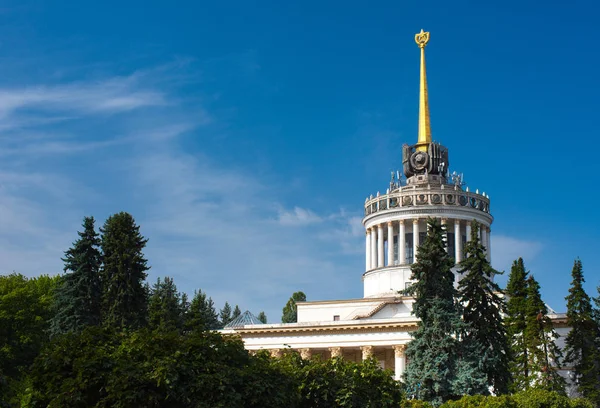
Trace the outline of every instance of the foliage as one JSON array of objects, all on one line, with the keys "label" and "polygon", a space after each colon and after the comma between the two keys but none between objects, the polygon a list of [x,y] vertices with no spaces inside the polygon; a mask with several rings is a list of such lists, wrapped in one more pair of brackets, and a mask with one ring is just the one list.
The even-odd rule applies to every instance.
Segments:
[{"label": "foliage", "polygon": [[297,291],[299,292],[294,292],[286,304],[283,309],[282,319],[282,323],[293,323],[297,322],[297,307],[296,303],[302,301],[306,301],[306,295],[301,291]]},{"label": "foliage", "polygon": [[220,328],[222,328],[232,321],[231,311],[232,313],[231,307],[228,302],[225,302],[225,303],[224,307],[220,310],[219,315],[220,324]]},{"label": "foliage", "polygon": [[267,324],[267,317],[264,311],[261,311],[258,315],[257,317],[259,321],[260,321],[264,324]]},{"label": "foliage", "polygon": [[449,401],[441,405],[441,408],[593,408],[593,406],[589,401],[582,399],[570,399],[565,396],[558,393],[537,388],[531,388],[531,389],[517,393],[513,395],[489,396],[467,396],[455,401]]},{"label": "foliage", "polygon": [[79,332],[87,326],[100,324],[101,318],[100,312],[101,292],[99,273],[101,262],[101,255],[99,250],[100,242],[99,235],[95,230],[93,217],[85,217],[83,223],[83,231],[78,233],[80,238],[73,243],[72,247],[65,252],[64,267],[65,275],[61,277],[61,282],[55,293],[54,304],[54,315],[50,324],[50,334],[53,336],[69,332]]},{"label": "foliage", "polygon": [[102,236],[101,241],[103,257],[103,265],[101,271],[101,281],[103,286],[102,305],[103,322],[108,326],[116,328],[138,328],[145,325],[147,317],[148,291],[144,286],[146,272],[149,268],[142,252],[148,241],[139,232],[140,228],[131,215],[125,212],[120,212],[109,217],[101,229]]},{"label": "foliage", "polygon": [[235,319],[241,315],[241,311],[238,305],[236,305],[232,313],[231,317],[231,321],[235,320]]},{"label": "foliage", "polygon": [[508,298],[507,309],[507,315],[504,320],[507,329],[507,337],[511,352],[511,357],[509,365],[513,381],[511,389],[514,391],[524,390],[529,387],[529,378],[530,374],[528,350],[523,334],[526,326],[526,317],[527,281],[528,273],[525,269],[523,259],[521,258],[513,262],[510,273],[506,290],[506,294]]},{"label": "foliage", "polygon": [[509,348],[506,335],[506,330],[502,320],[502,314],[506,308],[504,301],[499,296],[500,288],[493,280],[493,276],[500,273],[492,268],[486,257],[485,250],[479,239],[479,225],[475,220],[472,224],[471,236],[465,247],[465,259],[461,262],[459,272],[464,275],[458,286],[459,298],[463,305],[463,320],[468,326],[467,332],[463,334],[463,342],[465,347],[471,347],[478,357],[478,362],[487,378],[487,384],[492,386],[495,394],[507,394],[510,380],[509,363]]},{"label": "foliage", "polygon": [[53,294],[59,282],[59,278],[45,275],[34,278],[27,278],[21,274],[13,273],[6,276],[0,276],[0,388],[3,392],[0,396],[0,400],[4,399],[7,401],[15,397],[20,391],[24,374],[32,363],[42,347],[48,340],[49,321],[52,315]]},{"label": "foliage", "polygon": [[523,336],[528,349],[530,376],[530,385],[545,389],[551,391],[556,391],[562,394],[565,394],[565,382],[556,369],[560,365],[560,361],[562,354],[555,341],[558,337],[553,328],[551,320],[547,315],[548,311],[546,305],[542,300],[539,291],[540,287],[537,281],[531,276],[527,279],[526,318],[526,325]]},{"label": "foliage", "polygon": [[567,323],[571,328],[565,340],[565,363],[571,365],[574,369],[574,379],[580,394],[600,405],[600,351],[597,337],[599,330],[597,322],[594,320],[591,300],[583,288],[584,279],[581,260],[576,259],[572,271],[572,280],[569,295],[565,298],[567,302]]},{"label": "foliage", "polygon": [[295,395],[289,392],[293,387],[293,381],[264,357],[253,357],[248,354],[240,340],[224,338],[217,333],[196,331],[183,335],[175,331],[150,331],[146,329],[130,332],[116,332],[104,327],[90,327],[79,335],[71,334],[58,338],[44,350],[34,364],[31,375],[32,387],[27,399],[29,407],[150,407],[247,408],[293,406]]},{"label": "foliage", "polygon": [[154,329],[169,331],[183,329],[186,304],[185,297],[179,293],[173,279],[169,277],[165,277],[163,281],[159,278],[152,288],[149,301],[148,312],[149,326]]},{"label": "foliage", "polygon": [[185,326],[187,330],[215,330],[220,328],[220,325],[217,314],[211,297],[207,298],[205,293],[200,290],[195,291],[187,313]]},{"label": "foliage", "polygon": [[480,393],[487,392],[485,375],[478,367],[475,351],[468,343],[461,343],[460,336],[468,328],[462,321],[456,290],[454,286],[454,275],[451,269],[455,263],[446,252],[444,238],[445,229],[437,221],[429,218],[427,236],[418,249],[417,260],[412,266],[412,278],[415,282],[406,293],[414,296],[413,312],[421,321],[416,331],[412,334],[413,340],[407,345],[406,356],[410,361],[405,374],[405,381],[408,392],[413,396],[437,405],[456,396],[465,393]]},{"label": "foliage", "polygon": [[359,363],[337,358],[328,359],[323,361],[318,358],[304,360],[294,352],[288,352],[281,359],[273,360],[273,365],[282,368],[287,375],[294,379],[298,398],[296,408],[359,408],[368,407],[376,408],[397,407],[403,396],[400,384],[393,379],[393,373],[389,370],[382,370],[373,358]]}]

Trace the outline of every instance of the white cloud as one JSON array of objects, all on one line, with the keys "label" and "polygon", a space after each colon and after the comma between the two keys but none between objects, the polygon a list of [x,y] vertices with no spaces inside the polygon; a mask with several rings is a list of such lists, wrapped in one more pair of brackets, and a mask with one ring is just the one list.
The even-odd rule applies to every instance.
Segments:
[{"label": "white cloud", "polygon": [[507,275],[513,262],[520,257],[527,260],[534,260],[538,254],[542,251],[543,247],[542,243],[537,241],[493,234],[491,240],[492,262],[495,269],[501,271],[505,270]]},{"label": "white cloud", "polygon": [[294,207],[293,209],[289,211],[281,209],[278,216],[278,221],[281,225],[288,226],[302,226],[321,222],[323,219],[310,210],[298,207]]}]

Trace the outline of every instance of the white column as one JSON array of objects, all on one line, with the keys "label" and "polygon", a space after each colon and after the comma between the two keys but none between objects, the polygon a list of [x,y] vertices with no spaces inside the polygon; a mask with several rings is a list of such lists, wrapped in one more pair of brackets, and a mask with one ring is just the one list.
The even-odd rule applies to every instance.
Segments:
[{"label": "white column", "polygon": [[445,249],[448,254],[448,244],[449,246],[448,237],[447,222],[447,218],[443,218],[442,217],[441,222],[442,227],[445,227],[446,232],[444,233],[445,237],[446,246]]},{"label": "white column", "polygon": [[462,241],[460,231],[460,220],[456,219],[454,222],[454,226],[455,232],[454,230],[455,238],[455,261],[458,265],[462,260]]},{"label": "white column", "polygon": [[379,224],[377,230],[378,234],[377,239],[378,240],[377,247],[377,267],[383,267],[384,265],[384,237],[383,224]]},{"label": "white column", "polygon": [[395,357],[395,377],[394,375],[395,380],[400,381],[405,370],[406,361],[405,357],[405,353],[406,345],[396,345],[392,347],[394,347]]},{"label": "white column", "polygon": [[394,243],[393,234],[394,230],[393,228],[393,224],[390,220],[387,225],[387,237],[388,245],[387,252],[388,262],[388,266],[392,266],[394,263]]},{"label": "white column", "polygon": [[371,236],[371,230],[367,227],[366,234],[366,246],[365,250],[366,254],[366,271],[370,270],[371,262],[371,242],[370,244]]},{"label": "white column", "polygon": [[370,265],[370,269],[372,269],[376,268],[377,262],[377,240],[376,227],[372,227],[371,230],[371,239],[370,237],[371,245]]},{"label": "white column", "polygon": [[491,264],[491,229],[488,228],[487,239],[487,259]]},{"label": "white column", "polygon": [[361,346],[362,355],[362,359],[363,361],[373,356],[373,346],[369,345],[365,346]]},{"label": "white column", "polygon": [[466,239],[468,243],[471,239],[471,221],[467,221],[466,224]]},{"label": "white column", "polygon": [[400,220],[399,223],[399,238],[398,242],[399,250],[399,264],[405,264],[406,262],[405,249],[405,225],[404,220]]},{"label": "white column", "polygon": [[419,227],[419,219],[415,219],[414,221],[413,219],[413,263],[416,262],[417,258],[417,249],[419,245],[419,232],[420,234]]}]

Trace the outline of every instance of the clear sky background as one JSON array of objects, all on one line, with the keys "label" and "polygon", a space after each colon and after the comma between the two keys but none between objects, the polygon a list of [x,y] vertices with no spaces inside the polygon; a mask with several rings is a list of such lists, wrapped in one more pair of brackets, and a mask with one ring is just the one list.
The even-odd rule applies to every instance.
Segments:
[{"label": "clear sky background", "polygon": [[598,202],[600,89],[600,8],[594,1],[526,1],[478,2],[228,1],[0,1],[0,273],[55,274],[62,272],[61,256],[75,238],[83,217],[92,214],[100,226],[109,215],[122,210],[132,213],[149,242],[145,252],[151,266],[149,281],[168,274],[184,292],[202,288],[221,308],[225,300],[256,313],[265,309],[271,323],[280,321],[282,307],[293,291],[304,290],[309,300],[361,297],[364,266],[364,230],[361,224],[364,197],[386,189],[390,172],[401,167],[401,144],[417,142],[419,52],[413,37],[421,28],[431,32],[427,62],[433,138],[449,147],[451,170],[463,172],[469,188],[487,192],[491,197],[493,265],[506,272],[519,255],[541,284],[545,301],[563,312],[574,258],[582,258],[588,293],[595,295],[600,279]]}]

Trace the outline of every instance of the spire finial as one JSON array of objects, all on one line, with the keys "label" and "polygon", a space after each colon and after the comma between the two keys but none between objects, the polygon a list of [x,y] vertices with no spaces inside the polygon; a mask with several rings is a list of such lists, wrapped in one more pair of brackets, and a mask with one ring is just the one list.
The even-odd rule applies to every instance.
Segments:
[{"label": "spire finial", "polygon": [[426,151],[429,143],[431,143],[431,134],[428,98],[425,58],[425,47],[429,41],[431,33],[422,31],[415,35],[415,40],[421,51],[420,80],[419,114],[418,137],[418,142],[415,148],[420,151]]}]

